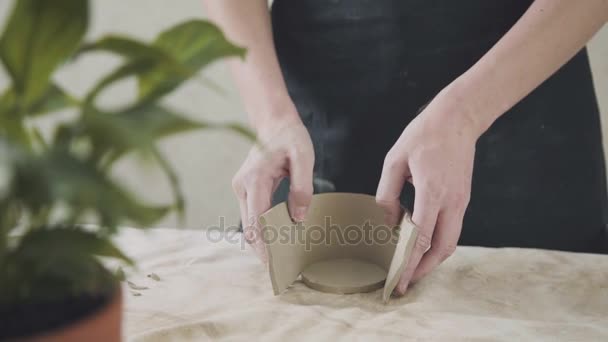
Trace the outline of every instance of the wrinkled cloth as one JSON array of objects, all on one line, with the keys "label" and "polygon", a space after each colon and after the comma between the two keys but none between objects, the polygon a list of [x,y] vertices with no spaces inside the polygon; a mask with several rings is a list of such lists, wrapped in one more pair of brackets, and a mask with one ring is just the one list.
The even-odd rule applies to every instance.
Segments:
[{"label": "wrinkled cloth", "polygon": [[125,229],[116,242],[138,262],[138,268],[127,276],[131,286],[125,285],[125,336],[127,341],[194,341],[215,340],[238,341],[244,340],[283,341],[289,340],[340,341],[407,340],[411,339],[449,341],[467,340],[528,341],[608,341],[608,256],[528,249],[459,247],[454,255],[429,276],[412,287],[404,298],[393,298],[388,305],[381,304],[381,291],[363,294],[339,295],[316,292],[297,282],[279,297],[273,295],[267,269],[239,242],[211,242],[206,232],[162,229],[147,231]]}]

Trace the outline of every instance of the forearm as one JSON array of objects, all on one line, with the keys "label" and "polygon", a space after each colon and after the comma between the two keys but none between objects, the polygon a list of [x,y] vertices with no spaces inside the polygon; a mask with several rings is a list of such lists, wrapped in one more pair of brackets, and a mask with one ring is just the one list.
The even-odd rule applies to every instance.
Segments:
[{"label": "forearm", "polygon": [[522,17],[504,37],[483,57],[471,68],[449,86],[444,91],[473,123],[481,134],[501,115],[507,111],[554,73],[578,52],[608,19],[608,0],[536,0]]},{"label": "forearm", "polygon": [[275,119],[279,116],[285,116],[294,115],[293,105],[289,97],[276,55],[273,39],[269,12],[266,0],[203,0],[209,17],[220,25],[229,40],[247,49],[247,55],[245,60],[231,60],[229,64],[238,89],[242,97],[252,123],[256,129],[265,122]]}]

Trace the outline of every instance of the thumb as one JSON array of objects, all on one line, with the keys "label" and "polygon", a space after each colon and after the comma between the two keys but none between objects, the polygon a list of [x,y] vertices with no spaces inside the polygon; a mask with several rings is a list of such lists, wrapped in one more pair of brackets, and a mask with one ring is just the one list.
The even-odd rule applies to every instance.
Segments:
[{"label": "thumb", "polygon": [[297,222],[300,222],[304,220],[307,214],[313,194],[313,173],[314,157],[308,157],[301,153],[290,158],[289,172],[290,174],[290,185],[288,201],[288,206],[290,214],[293,220]]}]

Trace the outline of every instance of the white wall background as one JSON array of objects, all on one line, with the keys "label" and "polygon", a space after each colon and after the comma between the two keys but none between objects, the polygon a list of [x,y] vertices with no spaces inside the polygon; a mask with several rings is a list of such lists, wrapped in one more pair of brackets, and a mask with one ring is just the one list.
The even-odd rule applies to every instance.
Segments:
[{"label": "white wall background", "polygon": [[[231,133],[202,131],[168,139],[161,146],[178,170],[187,200],[187,218],[181,225],[173,215],[160,222],[158,226],[197,228],[218,224],[220,217],[226,217],[226,224],[236,224],[238,220],[238,206],[232,195],[230,181],[248,151],[250,143]],[[152,39],[158,31],[189,18],[204,17],[201,0],[182,0],[178,1],[158,0],[93,0],[92,24],[87,38],[93,39],[109,32],[126,34],[146,40]],[[199,119],[245,122],[245,113],[227,72],[223,65],[215,65],[206,70],[206,75],[224,88],[227,93],[222,96],[194,83],[188,83],[166,100],[168,104]],[[108,55],[100,54],[92,57],[86,57],[63,69],[57,76],[57,81],[75,94],[82,95],[100,75],[116,66],[120,60]],[[131,157],[117,165],[116,174],[151,203],[162,203],[170,200],[169,186],[157,172],[136,166]],[[608,24],[589,44],[596,88],[602,110],[604,136],[608,137]],[[128,101],[135,93],[133,83],[126,83],[111,89],[103,99],[104,103],[110,105]],[[0,23],[3,23],[12,3],[10,0],[0,0]],[[61,113],[41,123],[46,126],[70,113]],[[6,75],[0,71],[0,90],[9,83]]]}]

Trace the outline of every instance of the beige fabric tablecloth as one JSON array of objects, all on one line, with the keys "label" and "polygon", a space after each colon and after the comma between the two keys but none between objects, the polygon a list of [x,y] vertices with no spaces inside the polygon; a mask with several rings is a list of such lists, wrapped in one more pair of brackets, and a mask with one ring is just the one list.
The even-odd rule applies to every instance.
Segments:
[{"label": "beige fabric tablecloth", "polygon": [[[128,276],[132,286],[125,285],[125,334],[128,341],[199,341],[220,339],[234,341],[277,341],[300,340],[314,341],[433,340],[578,341],[608,341],[608,256],[520,249],[496,249],[459,247],[455,254],[431,275],[411,288],[404,298],[394,299],[387,305],[381,304],[380,291],[365,294],[339,295],[319,293],[297,283],[280,296],[273,296],[266,268],[237,243],[208,241],[205,231],[164,230],[140,231],[127,228],[117,241],[139,264],[138,270]],[[159,281],[147,276],[152,273],[157,274]]]}]

